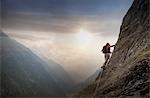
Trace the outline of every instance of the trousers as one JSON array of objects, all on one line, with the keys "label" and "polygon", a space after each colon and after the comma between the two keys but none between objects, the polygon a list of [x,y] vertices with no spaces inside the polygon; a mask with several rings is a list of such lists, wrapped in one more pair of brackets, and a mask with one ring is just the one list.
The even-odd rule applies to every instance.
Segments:
[{"label": "trousers", "polygon": [[106,53],[104,54],[105,56],[105,61],[103,66],[107,66],[108,63],[110,58],[110,53]]}]

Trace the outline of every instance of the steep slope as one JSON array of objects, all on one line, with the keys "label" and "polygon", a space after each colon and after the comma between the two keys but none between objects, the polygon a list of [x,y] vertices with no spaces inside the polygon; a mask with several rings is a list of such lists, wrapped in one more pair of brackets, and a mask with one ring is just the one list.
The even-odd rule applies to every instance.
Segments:
[{"label": "steep slope", "polygon": [[123,22],[121,26],[119,38],[116,45],[113,53],[109,63],[105,70],[104,71],[103,76],[99,81],[95,82],[87,87],[76,95],[74,96],[81,97],[103,97],[119,97],[134,96],[139,97],[144,96],[148,96],[149,91],[150,77],[149,78],[150,69],[149,71],[150,65],[150,32],[149,27],[150,29],[149,18],[149,0],[134,0],[134,1],[131,7],[128,11],[123,20]]},{"label": "steep slope", "polygon": [[102,69],[97,70],[94,74],[93,74],[90,76],[84,81],[77,85],[76,84],[73,90],[73,92],[77,91],[75,92],[79,91],[87,86],[95,81],[95,80],[98,75],[102,70]]},{"label": "steep slope", "polygon": [[[34,54],[28,49],[22,45],[11,39],[6,35],[4,33],[0,33],[1,46],[0,51],[2,64],[1,73],[1,84],[2,96],[5,97],[29,97],[37,96],[40,97],[49,96],[47,97],[56,96],[65,96],[63,90],[60,89],[59,85],[55,79],[55,78],[52,73],[48,70],[47,64]],[[52,62],[50,63],[56,65],[54,64],[56,63]]]}]

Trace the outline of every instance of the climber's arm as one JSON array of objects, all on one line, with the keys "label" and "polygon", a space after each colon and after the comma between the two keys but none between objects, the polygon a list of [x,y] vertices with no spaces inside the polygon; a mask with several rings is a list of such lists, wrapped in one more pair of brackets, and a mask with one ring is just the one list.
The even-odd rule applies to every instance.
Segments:
[{"label": "climber's arm", "polygon": [[112,45],[109,47],[114,47],[116,45]]}]

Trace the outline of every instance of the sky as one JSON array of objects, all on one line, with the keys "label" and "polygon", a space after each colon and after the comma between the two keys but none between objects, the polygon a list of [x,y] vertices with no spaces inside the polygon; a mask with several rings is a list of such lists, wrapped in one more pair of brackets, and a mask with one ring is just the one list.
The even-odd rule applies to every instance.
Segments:
[{"label": "sky", "polygon": [[101,49],[104,44],[108,42],[115,44],[117,40],[120,28],[121,23],[124,16],[134,0],[1,0],[2,16],[2,27],[5,32],[11,37],[32,50],[34,52],[42,58],[51,59],[60,64],[71,76],[76,82],[82,81],[91,75],[102,65],[104,61],[103,54],[101,53]]}]

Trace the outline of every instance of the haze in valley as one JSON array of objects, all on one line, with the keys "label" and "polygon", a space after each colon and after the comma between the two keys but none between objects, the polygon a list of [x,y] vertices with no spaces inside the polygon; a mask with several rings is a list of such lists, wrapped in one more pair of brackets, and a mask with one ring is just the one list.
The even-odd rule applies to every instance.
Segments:
[{"label": "haze in valley", "polygon": [[127,11],[133,0],[2,0],[2,27],[3,31],[9,35],[13,39],[24,45],[30,49],[40,57],[44,60],[47,59],[53,59],[56,63],[60,64],[76,83],[83,81],[94,73],[103,64],[104,60],[103,53],[102,55],[101,49],[108,41],[111,44],[115,44],[117,40],[121,23],[123,17]]}]

